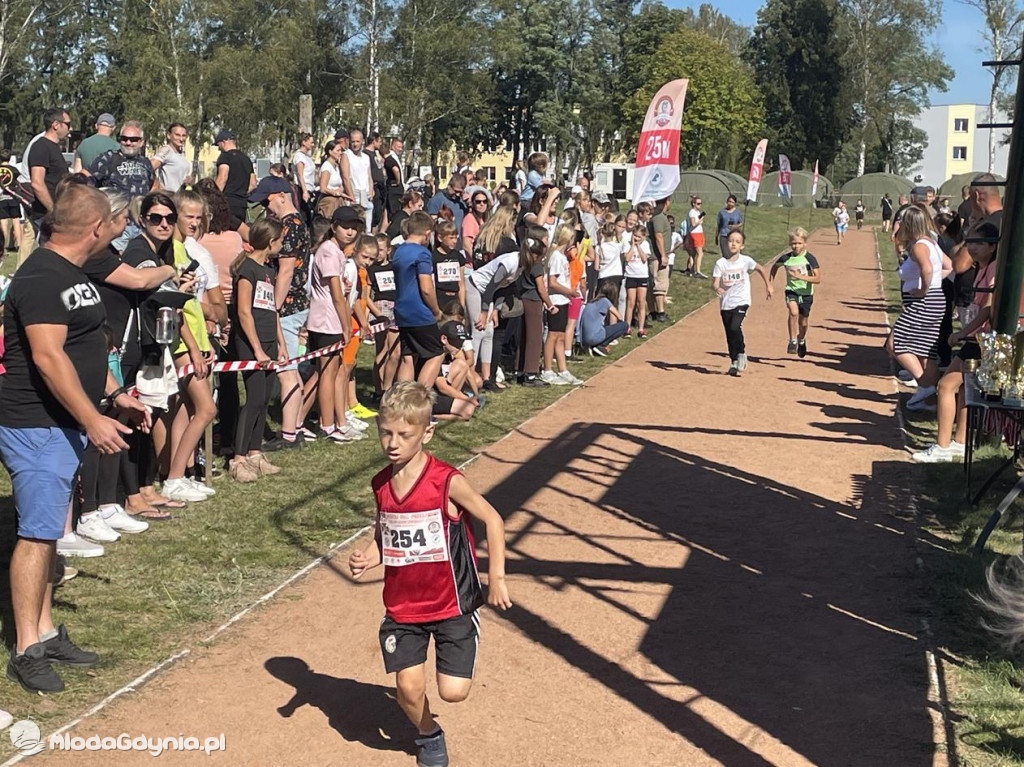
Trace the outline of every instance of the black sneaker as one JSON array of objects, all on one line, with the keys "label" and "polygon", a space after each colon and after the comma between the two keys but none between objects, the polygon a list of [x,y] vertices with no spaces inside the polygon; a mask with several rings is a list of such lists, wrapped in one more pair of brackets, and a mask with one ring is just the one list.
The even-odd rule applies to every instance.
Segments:
[{"label": "black sneaker", "polygon": [[420,748],[417,755],[417,767],[448,767],[449,762],[443,730],[439,730],[435,735],[417,738],[414,743]]},{"label": "black sneaker", "polygon": [[85,668],[95,665],[99,660],[98,654],[80,649],[70,638],[64,624],[58,627],[58,635],[41,643],[48,661],[52,663],[74,667]]},{"label": "black sneaker", "polygon": [[798,343],[797,353],[799,358],[805,358],[807,351],[806,343],[804,340],[800,340]]},{"label": "black sneaker", "polygon": [[282,444],[281,449],[284,450],[290,450],[301,449],[305,447],[305,440],[297,434],[293,440],[289,440],[283,437],[281,439]]},{"label": "black sneaker", "polygon": [[526,387],[532,387],[537,388],[548,387],[550,384],[536,375],[533,375],[525,377],[522,385]]},{"label": "black sneaker", "polygon": [[591,348],[593,355],[601,357],[607,357],[610,351],[608,346],[595,346]]},{"label": "black sneaker", "polygon": [[28,647],[22,655],[16,656],[13,647],[7,669],[7,677],[12,681],[19,683],[26,691],[34,693],[53,693],[63,691],[65,686],[62,680],[52,667],[51,662],[46,656],[46,651],[42,643],[36,643]]},{"label": "black sneaker", "polygon": [[663,322],[669,322],[670,320],[669,316],[666,312],[662,312],[657,315],[658,321]]},{"label": "black sneaker", "polygon": [[269,440],[265,440],[262,444],[261,448],[262,452],[274,452],[285,449],[285,440],[279,437],[275,437]]}]

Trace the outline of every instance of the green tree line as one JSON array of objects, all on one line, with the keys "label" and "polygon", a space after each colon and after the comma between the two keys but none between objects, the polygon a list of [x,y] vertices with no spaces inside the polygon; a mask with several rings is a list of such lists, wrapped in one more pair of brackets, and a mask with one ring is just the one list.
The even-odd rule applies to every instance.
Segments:
[{"label": "green tree line", "polygon": [[181,121],[199,138],[229,126],[250,151],[291,148],[298,126],[298,96],[312,94],[315,131],[357,127],[403,136],[413,163],[451,146],[496,148],[503,143],[519,157],[537,148],[549,151],[560,171],[633,155],[645,108],[657,89],[672,78],[690,78],[680,151],[684,167],[718,167],[744,173],[755,142],[765,135],[770,141],[769,158],[784,151],[798,170],[819,162],[838,179],[873,170],[907,171],[920,158],[923,138],[910,125],[932,88],[942,88],[952,73],[926,41],[938,16],[937,0],[766,0],[753,30],[742,26],[709,4],[678,11],[656,1],[612,0],[94,0],[86,5],[56,0],[0,0],[0,143],[17,151],[38,131],[41,112],[54,104],[69,107],[76,128],[88,133],[97,113],[142,121],[156,140],[170,121]]}]

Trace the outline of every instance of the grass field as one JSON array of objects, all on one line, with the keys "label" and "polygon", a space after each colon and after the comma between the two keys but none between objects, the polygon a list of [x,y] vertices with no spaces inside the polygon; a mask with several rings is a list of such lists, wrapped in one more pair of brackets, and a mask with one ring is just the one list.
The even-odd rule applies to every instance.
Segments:
[{"label": "grass field", "polygon": [[[61,670],[68,688],[62,694],[43,698],[27,694],[5,679],[0,682],[0,704],[17,718],[37,718],[46,734],[173,653],[196,644],[216,626],[328,549],[371,521],[374,509],[368,481],[384,465],[375,438],[343,447],[316,443],[304,450],[274,457],[284,471],[251,487],[234,484],[225,478],[214,481],[219,494],[212,500],[176,514],[171,522],[153,523],[149,532],[109,545],[106,557],[73,561],[81,575],[56,593],[56,621],[66,621],[78,643],[102,654],[102,664],[89,671]],[[566,393],[566,387],[535,389],[515,387],[489,398],[471,422],[442,425],[430,447],[442,459],[458,465]],[[828,211],[753,209],[747,215],[748,253],[763,263],[786,247],[787,217],[793,226],[816,227],[832,223]],[[5,556],[0,562],[4,647],[14,643],[7,588],[7,561],[14,536],[13,508],[7,474],[0,471],[0,535]],[[676,321],[715,297],[709,283],[677,276],[672,279],[670,315]],[[608,360],[586,357],[570,363],[574,374],[586,379],[642,341],[619,342]],[[710,274],[718,250],[709,246],[703,270]],[[361,385],[366,385],[367,350],[363,350]],[[9,742],[0,739],[0,759],[11,753]],[[667,326],[655,324],[650,332],[658,332]]]},{"label": "grass field", "polygon": [[[1017,472],[1008,470],[975,508],[965,498],[965,478],[960,464],[908,465],[908,477],[917,490],[926,575],[924,585],[930,606],[929,615],[944,662],[950,694],[959,761],[963,764],[990,766],[1024,765],[1024,678],[1017,658],[1008,656],[981,626],[982,612],[972,594],[984,592],[984,571],[992,562],[1002,563],[1021,550],[1023,503],[1016,501],[1006,522],[991,536],[985,556],[975,557],[970,548],[995,505],[1017,478]],[[894,318],[901,308],[896,258],[886,234],[876,230],[890,317]],[[936,425],[930,416],[905,412],[908,442],[915,450],[933,443]],[[1006,446],[985,445],[977,452],[974,467],[974,490],[1009,455]]]}]

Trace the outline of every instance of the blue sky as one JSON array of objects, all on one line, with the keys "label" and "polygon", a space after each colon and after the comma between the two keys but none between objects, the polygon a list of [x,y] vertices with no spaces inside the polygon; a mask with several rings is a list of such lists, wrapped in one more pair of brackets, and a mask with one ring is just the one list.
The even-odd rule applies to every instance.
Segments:
[{"label": "blue sky", "polygon": [[[948,64],[957,73],[945,92],[937,91],[930,94],[931,104],[974,103],[987,103],[987,95],[991,80],[981,61],[989,57],[977,50],[983,45],[980,13],[956,0],[944,0],[941,25],[933,36],[932,43],[945,57]],[[755,23],[757,11],[762,4],[761,0],[733,0],[727,6],[714,3],[720,11],[742,24],[752,27]],[[667,6],[678,8],[691,7],[695,9],[700,5],[700,0],[664,0]]]}]

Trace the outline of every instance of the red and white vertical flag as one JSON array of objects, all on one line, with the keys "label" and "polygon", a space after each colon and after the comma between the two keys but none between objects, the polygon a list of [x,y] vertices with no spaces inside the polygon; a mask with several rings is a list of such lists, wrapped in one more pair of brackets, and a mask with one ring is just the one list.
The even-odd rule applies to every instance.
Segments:
[{"label": "red and white vertical flag", "polygon": [[788,200],[792,199],[791,165],[788,156],[781,154],[779,156],[779,175],[778,179],[779,193],[780,197]]},{"label": "red and white vertical flag", "polygon": [[767,146],[767,139],[762,139],[756,146],[750,169],[746,198],[746,202],[756,202],[757,195],[763,172],[763,167]]},{"label": "red and white vertical flag", "polygon": [[814,170],[811,194],[812,202],[812,206],[813,206],[816,193],[818,185],[819,177],[819,162],[820,161],[816,160]]},{"label": "red and white vertical flag", "polygon": [[658,91],[648,108],[642,128],[636,158],[632,201],[634,205],[643,200],[654,201],[670,196],[679,185],[680,178],[679,155],[680,132],[688,79],[678,79],[667,84]]}]

